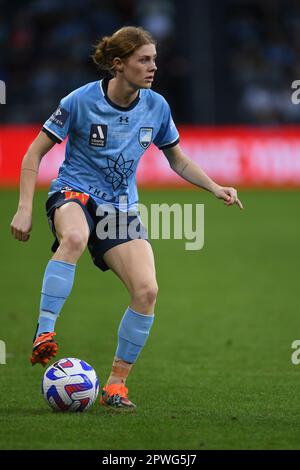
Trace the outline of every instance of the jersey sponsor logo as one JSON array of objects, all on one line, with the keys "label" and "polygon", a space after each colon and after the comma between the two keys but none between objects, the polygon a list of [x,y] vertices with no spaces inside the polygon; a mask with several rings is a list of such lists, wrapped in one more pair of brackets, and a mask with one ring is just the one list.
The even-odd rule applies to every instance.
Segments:
[{"label": "jersey sponsor logo", "polygon": [[90,196],[88,194],[74,191],[64,191],[65,196],[65,200],[77,199],[85,206]]},{"label": "jersey sponsor logo", "polygon": [[154,128],[150,128],[142,127],[139,132],[139,142],[141,146],[145,149],[148,148],[152,141],[153,129]]},{"label": "jersey sponsor logo", "polygon": [[102,169],[106,176],[105,181],[106,181],[112,184],[114,191],[121,187],[128,187],[128,178],[133,172],[132,167],[134,160],[125,160],[122,154],[120,154],[116,161],[111,158],[107,156],[107,162],[108,166]]},{"label": "jersey sponsor logo", "polygon": [[106,146],[107,134],[107,128],[108,126],[104,124],[92,124],[90,130],[90,135],[89,144],[93,146],[102,147]]},{"label": "jersey sponsor logo", "polygon": [[69,115],[69,112],[63,108],[62,107],[58,107],[58,108],[52,115],[49,120],[59,127],[63,128]]},{"label": "jersey sponsor logo", "polygon": [[119,123],[122,124],[129,124],[129,117],[127,116],[120,116],[119,119]]}]

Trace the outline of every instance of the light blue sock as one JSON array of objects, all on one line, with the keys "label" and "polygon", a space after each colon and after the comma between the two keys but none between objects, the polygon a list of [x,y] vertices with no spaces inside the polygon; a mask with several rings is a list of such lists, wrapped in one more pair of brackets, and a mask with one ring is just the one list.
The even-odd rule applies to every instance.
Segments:
[{"label": "light blue sock", "polygon": [[148,337],[154,318],[154,314],[150,315],[142,314],[134,311],[129,307],[128,307],[121,321],[118,332],[118,344],[116,352],[116,357],[129,363],[134,363],[144,346]]},{"label": "light blue sock", "polygon": [[50,260],[46,268],[44,276],[41,295],[40,312],[36,336],[44,332],[53,332],[57,318],[66,299],[70,294],[73,284],[76,265],[71,263],[57,260]]}]

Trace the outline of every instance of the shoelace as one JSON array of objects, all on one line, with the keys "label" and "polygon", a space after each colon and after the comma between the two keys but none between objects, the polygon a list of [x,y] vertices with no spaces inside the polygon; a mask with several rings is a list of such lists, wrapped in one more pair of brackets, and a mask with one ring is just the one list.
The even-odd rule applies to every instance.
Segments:
[{"label": "shoelace", "polygon": [[118,395],[123,398],[127,398],[128,390],[125,386],[124,384],[111,384],[106,387],[105,388],[105,392],[110,396],[114,395]]}]

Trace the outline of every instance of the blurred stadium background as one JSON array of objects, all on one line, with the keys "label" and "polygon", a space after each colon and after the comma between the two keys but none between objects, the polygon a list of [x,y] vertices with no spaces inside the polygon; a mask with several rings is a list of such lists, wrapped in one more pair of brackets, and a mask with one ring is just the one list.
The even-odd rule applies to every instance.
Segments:
[{"label": "blurred stadium background", "polygon": [[[212,176],[226,183],[253,186],[298,186],[300,182],[299,147],[299,135],[297,125],[300,121],[299,106],[292,103],[292,83],[300,74],[299,56],[300,48],[300,6],[298,0],[225,0],[219,1],[139,0],[67,0],[63,2],[57,0],[15,1],[10,3],[1,1],[0,37],[0,75],[7,88],[7,106],[1,106],[1,155],[1,184],[17,184],[20,159],[41,125],[56,108],[61,98],[86,82],[98,79],[99,74],[91,60],[92,45],[101,37],[124,25],[141,25],[150,30],[158,42],[158,69],[154,89],[163,94],[170,103],[175,121],[182,129],[182,145]],[[152,157],[158,152],[152,147],[140,167],[140,184],[165,184],[178,185],[184,182],[169,172],[164,159]],[[57,146],[40,175],[40,183],[46,183],[54,176],[63,156],[64,147]]]},{"label": "blurred stadium background", "polygon": [[[203,449],[291,449],[300,447],[299,369],[291,363],[291,344],[299,335],[299,269],[300,105],[292,103],[292,82],[300,78],[300,4],[298,0],[64,0],[0,1],[0,79],[6,83],[6,104],[0,106],[1,305],[0,337],[7,345],[7,365],[0,365],[1,390],[9,390],[9,396],[0,403],[0,448]],[[141,25],[150,31],[158,41],[158,70],[153,89],[167,98],[180,131],[182,148],[219,182],[237,187],[245,207],[243,214],[236,208],[228,209],[205,193],[187,184],[171,171],[164,156],[152,145],[140,163],[138,177],[141,199],[145,204],[165,202],[205,203],[205,248],[199,252],[184,252],[182,240],[153,241],[160,291],[157,307],[158,314],[152,336],[129,383],[132,399],[140,404],[139,414],[135,418],[106,416],[98,406],[82,418],[67,416],[52,416],[40,397],[39,386],[43,371],[28,369],[28,357],[37,316],[42,275],[50,254],[51,237],[43,210],[50,178],[54,178],[64,155],[64,144],[55,146],[42,162],[34,208],[33,229],[30,242],[22,245],[10,238],[9,225],[17,206],[19,170],[24,153],[44,122],[56,108],[61,98],[77,87],[101,77],[89,57],[96,40],[124,25]],[[81,357],[95,366],[102,384],[108,373],[115,344],[115,332],[128,298],[112,274],[100,275],[85,254],[80,261],[74,290],[59,321],[60,358],[65,355]]]}]

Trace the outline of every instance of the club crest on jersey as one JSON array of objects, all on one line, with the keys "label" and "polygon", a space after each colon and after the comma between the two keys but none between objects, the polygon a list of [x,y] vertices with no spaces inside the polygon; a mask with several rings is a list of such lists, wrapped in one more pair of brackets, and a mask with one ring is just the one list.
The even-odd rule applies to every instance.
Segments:
[{"label": "club crest on jersey", "polygon": [[151,128],[141,127],[139,133],[139,142],[141,146],[145,149],[148,148],[152,141],[153,128]]},{"label": "club crest on jersey", "polygon": [[90,133],[89,144],[93,146],[99,147],[103,147],[106,145],[107,135],[107,128],[108,126],[104,124],[92,124],[90,129]]},{"label": "club crest on jersey", "polygon": [[63,128],[69,115],[69,112],[63,108],[62,107],[58,107],[57,109],[52,115],[49,119],[52,122],[59,127]]}]

